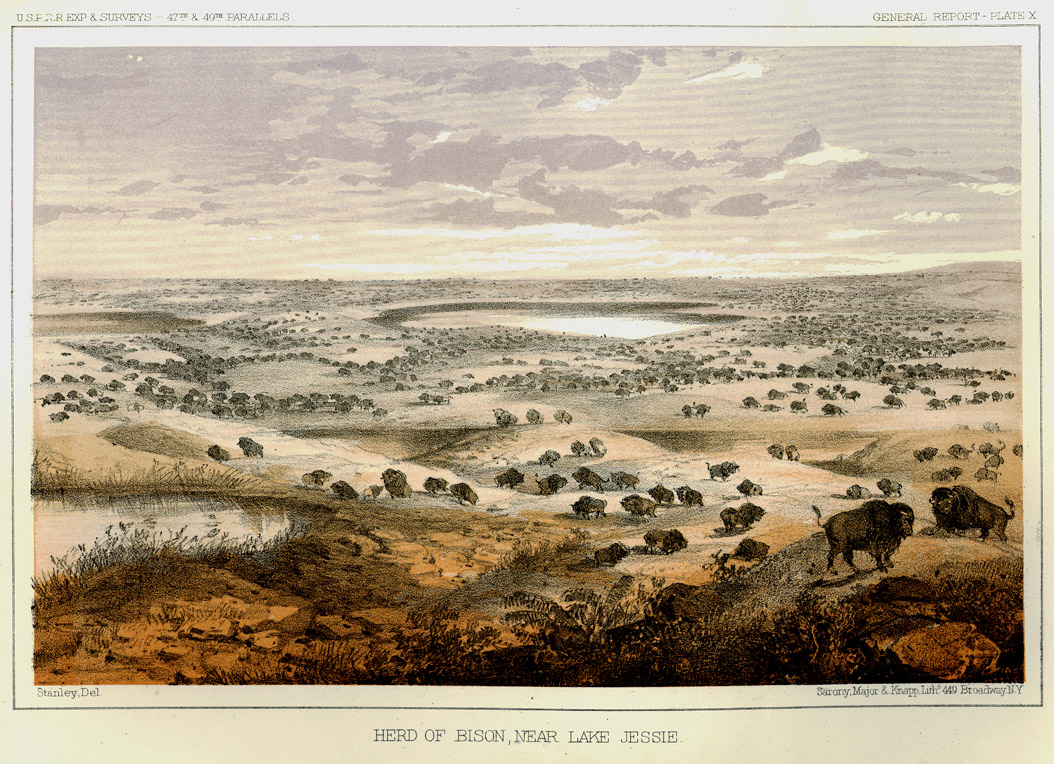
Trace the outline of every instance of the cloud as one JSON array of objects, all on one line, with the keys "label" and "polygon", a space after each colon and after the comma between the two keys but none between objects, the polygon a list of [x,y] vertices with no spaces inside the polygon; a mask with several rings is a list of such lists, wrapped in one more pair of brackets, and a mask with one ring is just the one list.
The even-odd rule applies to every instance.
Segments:
[{"label": "cloud", "polygon": [[670,191],[657,193],[650,201],[628,204],[624,202],[618,206],[624,209],[652,209],[665,215],[677,218],[686,218],[690,216],[693,206],[713,193],[713,189],[704,185],[690,185],[676,188]]},{"label": "cloud", "polygon": [[730,66],[688,79],[686,84],[692,84],[704,82],[716,79],[722,79],[726,78],[734,80],[753,79],[761,78],[768,68],[763,66],[754,59],[740,61]]},{"label": "cloud", "polygon": [[513,229],[492,229],[470,230],[430,228],[394,229],[372,230],[370,234],[378,236],[401,237],[424,237],[484,240],[498,238],[539,237],[557,241],[573,240],[578,241],[589,241],[616,238],[626,238],[640,236],[639,232],[630,229],[618,228],[601,228],[588,225],[581,225],[565,223],[559,224],[552,224],[521,226]]},{"label": "cloud", "polygon": [[226,227],[232,226],[255,225],[260,224],[257,218],[236,218],[228,217],[218,221],[210,221],[205,223],[205,225],[216,225]]},{"label": "cloud", "polygon": [[496,226],[508,228],[543,223],[549,219],[546,214],[517,211],[500,211],[495,209],[493,198],[467,200],[459,199],[449,203],[436,203],[426,207],[426,219],[463,225]]},{"label": "cloud", "polygon": [[710,208],[711,213],[724,216],[739,217],[756,217],[767,215],[770,209],[782,206],[786,206],[796,203],[790,200],[779,200],[772,202],[766,202],[767,195],[759,193],[732,196],[725,199]]},{"label": "cloud", "polygon": [[1019,185],[1008,183],[982,184],[974,182],[961,182],[956,184],[957,186],[970,189],[982,193],[990,193],[1003,196],[1010,196],[1020,193],[1021,189]]},{"label": "cloud", "polygon": [[218,211],[229,207],[232,205],[211,201],[205,201],[200,203],[199,207],[202,211],[210,213]]},{"label": "cloud", "polygon": [[846,230],[835,231],[827,233],[827,239],[832,240],[846,240],[862,238],[878,235],[891,232],[889,230],[867,229],[850,229]]},{"label": "cloud", "polygon": [[1009,167],[1003,167],[995,170],[983,170],[982,174],[991,176],[1001,183],[1012,183],[1019,184],[1021,181],[1021,172],[1017,168]]},{"label": "cloud", "polygon": [[848,163],[853,162],[860,162],[868,158],[868,153],[854,149],[837,147],[823,143],[819,150],[788,160],[788,164],[798,164],[808,166],[816,166],[828,162]]},{"label": "cloud", "polygon": [[156,211],[148,215],[147,218],[158,220],[171,220],[188,219],[196,216],[199,212],[195,210],[187,208],[166,208]]},{"label": "cloud", "polygon": [[127,185],[119,189],[116,193],[123,196],[141,195],[150,191],[157,187],[159,183],[148,180],[140,180]]},{"label": "cloud", "polygon": [[612,100],[607,100],[597,97],[588,97],[575,103],[574,106],[581,111],[586,112],[595,112],[601,106],[606,106],[615,102]]},{"label": "cloud", "polygon": [[34,224],[42,226],[60,219],[64,215],[82,214],[93,215],[122,212],[123,211],[112,207],[79,207],[68,205],[46,205],[36,205],[34,209]]},{"label": "cloud", "polygon": [[622,217],[614,208],[618,202],[617,198],[597,189],[582,189],[575,185],[571,185],[561,188],[544,185],[546,171],[540,170],[535,174],[522,178],[518,184],[517,189],[521,198],[549,207],[554,211],[556,217],[559,221],[599,226],[610,226],[623,222]]},{"label": "cloud", "polygon": [[786,175],[786,171],[782,169],[781,171],[768,174],[761,178],[762,181],[772,181],[781,180],[785,179]]},{"label": "cloud", "polygon": [[905,212],[895,215],[894,220],[902,220],[906,222],[929,224],[941,221],[954,222],[960,222],[961,216],[957,213],[948,213],[920,211],[915,213]]},{"label": "cloud", "polygon": [[437,134],[435,138],[430,142],[434,144],[443,143],[451,137],[452,133],[448,131],[444,131]]},{"label": "cloud", "polygon": [[322,71],[333,71],[343,73],[356,72],[368,68],[366,63],[354,52],[348,52],[322,59],[311,59],[286,63],[286,69],[295,73],[304,75]]}]

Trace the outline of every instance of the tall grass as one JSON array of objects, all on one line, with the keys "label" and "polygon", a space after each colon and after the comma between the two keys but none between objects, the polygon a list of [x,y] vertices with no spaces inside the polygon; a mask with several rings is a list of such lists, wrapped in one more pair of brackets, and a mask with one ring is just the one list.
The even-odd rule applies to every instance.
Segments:
[{"label": "tall grass", "polygon": [[533,542],[524,538],[515,542],[512,550],[500,556],[496,569],[508,571],[547,571],[561,564],[571,564],[580,562],[585,553],[589,534],[581,529],[574,529],[571,534],[554,543],[547,540]]},{"label": "tall grass", "polygon": [[269,487],[268,481],[233,468],[205,463],[192,467],[181,461],[171,464],[163,464],[156,460],[148,467],[125,471],[119,464],[103,474],[57,463],[39,451],[34,453],[32,469],[32,490],[35,496],[62,496],[75,493],[110,495],[168,495],[258,493]]}]

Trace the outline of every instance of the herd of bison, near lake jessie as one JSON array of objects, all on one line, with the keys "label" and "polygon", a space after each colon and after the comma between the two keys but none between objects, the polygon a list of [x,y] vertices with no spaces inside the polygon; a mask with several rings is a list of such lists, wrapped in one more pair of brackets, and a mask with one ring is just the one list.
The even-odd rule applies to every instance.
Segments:
[{"label": "herd of bison, near lake jessie", "polygon": [[980,262],[868,277],[481,281],[41,281],[35,287],[33,408],[34,671],[39,684],[407,684],[569,686],[761,685],[866,682],[1020,682],[1024,680],[1023,529],[1032,507],[1023,505],[1021,290],[1018,264]]}]

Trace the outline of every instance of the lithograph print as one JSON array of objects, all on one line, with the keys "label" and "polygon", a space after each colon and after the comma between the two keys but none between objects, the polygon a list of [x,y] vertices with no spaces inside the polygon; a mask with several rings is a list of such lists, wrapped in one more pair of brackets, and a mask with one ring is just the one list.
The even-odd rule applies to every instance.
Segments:
[{"label": "lithograph print", "polygon": [[1024,500],[1030,442],[1022,418],[1038,385],[1023,368],[1023,255],[1022,50],[1016,45],[641,45],[40,46],[34,50],[32,288],[32,680],[40,689],[70,685],[402,685],[622,687],[1025,683],[1027,537],[1040,509]]}]

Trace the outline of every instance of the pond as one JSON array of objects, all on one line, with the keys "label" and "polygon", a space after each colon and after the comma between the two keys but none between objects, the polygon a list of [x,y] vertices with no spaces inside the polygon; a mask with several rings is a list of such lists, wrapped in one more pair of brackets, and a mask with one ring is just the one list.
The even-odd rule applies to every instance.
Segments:
[{"label": "pond", "polygon": [[73,562],[82,552],[78,544],[90,551],[96,541],[106,540],[108,528],[111,536],[141,532],[160,542],[180,534],[187,539],[196,537],[206,543],[222,539],[233,544],[249,541],[264,543],[306,524],[299,515],[272,503],[193,497],[129,496],[52,499],[37,498],[34,502],[34,570],[39,573],[53,569],[53,560],[67,556],[67,562]]},{"label": "pond", "polygon": [[420,320],[407,322],[404,326],[419,328],[467,328],[485,326],[521,327],[525,329],[591,336],[603,336],[627,339],[640,339],[658,335],[664,335],[692,328],[694,324],[680,323],[658,319],[617,318],[604,316],[545,317],[537,315],[508,313],[465,312],[444,314],[434,317],[424,317]]}]

